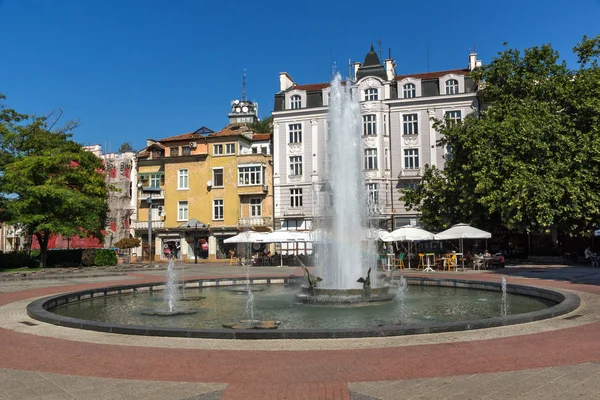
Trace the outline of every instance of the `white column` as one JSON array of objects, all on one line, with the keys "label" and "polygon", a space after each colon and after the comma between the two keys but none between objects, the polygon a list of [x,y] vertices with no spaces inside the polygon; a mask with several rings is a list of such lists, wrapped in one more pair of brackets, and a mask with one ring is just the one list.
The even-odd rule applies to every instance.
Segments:
[{"label": "white column", "polygon": [[181,259],[184,260],[187,258],[189,258],[188,251],[189,247],[184,235],[182,235],[180,239],[180,247]]},{"label": "white column", "polygon": [[214,259],[216,258],[216,254],[217,244],[216,238],[214,235],[210,235],[208,238],[209,252],[209,259]]}]

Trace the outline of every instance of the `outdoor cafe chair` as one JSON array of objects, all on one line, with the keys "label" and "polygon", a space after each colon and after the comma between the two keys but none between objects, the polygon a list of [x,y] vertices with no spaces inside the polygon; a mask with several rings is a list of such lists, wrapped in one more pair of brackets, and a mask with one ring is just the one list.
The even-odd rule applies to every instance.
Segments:
[{"label": "outdoor cafe chair", "polygon": [[404,257],[404,253],[400,253],[398,258],[394,259],[393,264],[395,269],[396,267],[399,269],[404,269],[404,263],[403,259]]}]

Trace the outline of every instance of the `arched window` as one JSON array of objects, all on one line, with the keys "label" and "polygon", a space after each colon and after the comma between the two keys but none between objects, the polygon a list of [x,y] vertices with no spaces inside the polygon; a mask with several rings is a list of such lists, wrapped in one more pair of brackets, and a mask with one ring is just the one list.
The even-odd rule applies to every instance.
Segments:
[{"label": "arched window", "polygon": [[403,86],[403,98],[415,98],[416,96],[416,88],[415,84],[411,83],[408,83]]},{"label": "arched window", "polygon": [[290,98],[290,109],[300,109],[302,105],[301,98],[301,96],[299,95],[292,95]]},{"label": "arched window", "polygon": [[450,79],[445,82],[445,91],[447,95],[456,94],[460,93],[459,92],[459,85],[457,80],[455,79]]}]

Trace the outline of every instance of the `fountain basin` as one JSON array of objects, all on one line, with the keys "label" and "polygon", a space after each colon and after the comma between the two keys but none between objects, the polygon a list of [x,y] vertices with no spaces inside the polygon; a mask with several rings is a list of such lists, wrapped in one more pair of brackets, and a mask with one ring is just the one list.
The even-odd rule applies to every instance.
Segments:
[{"label": "fountain basin", "polygon": [[389,292],[390,286],[371,288],[369,296],[364,296],[364,289],[338,289],[313,287],[312,289],[307,285],[301,285],[301,293],[299,293],[296,297],[300,302],[309,304],[324,305],[333,305],[356,306],[373,304],[392,301],[396,295]]},{"label": "fountain basin", "polygon": [[169,317],[181,315],[190,315],[198,313],[198,311],[192,310],[146,310],[141,312],[142,315],[154,316],[165,317]]},{"label": "fountain basin", "polygon": [[[338,338],[392,336],[478,329],[529,322],[559,316],[575,310],[580,304],[579,297],[572,293],[519,285],[508,285],[508,293],[536,297],[557,303],[552,306],[535,311],[503,317],[482,318],[440,323],[388,324],[384,326],[370,326],[354,328],[323,328],[287,329],[283,323],[277,330],[254,329],[221,329],[147,326],[143,325],[131,325],[88,320],[59,315],[51,311],[62,305],[87,299],[124,293],[151,291],[154,287],[164,285],[160,282],[153,284],[145,284],[114,286],[58,295],[37,300],[28,305],[27,312],[32,318],[57,325],[104,332],[155,336],[233,339],[280,339],[319,338]],[[500,283],[476,281],[410,277],[406,279],[410,286],[440,286],[454,288],[471,288],[499,292],[501,287]],[[185,286],[206,287],[240,285],[235,278],[224,279],[187,281]],[[291,282],[302,283],[303,279],[262,277],[255,279],[256,283],[265,284],[282,284]],[[369,314],[375,311],[381,306],[369,309]]]}]

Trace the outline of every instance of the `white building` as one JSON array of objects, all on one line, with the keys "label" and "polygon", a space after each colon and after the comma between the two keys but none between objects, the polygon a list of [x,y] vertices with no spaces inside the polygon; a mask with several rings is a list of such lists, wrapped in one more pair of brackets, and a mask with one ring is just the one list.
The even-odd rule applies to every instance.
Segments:
[{"label": "white building", "polygon": [[[442,119],[446,116],[458,120],[478,108],[477,85],[467,74],[481,63],[474,52],[470,54],[468,68],[397,76],[393,59],[386,59],[382,65],[371,45],[371,51],[366,55],[364,63],[354,63],[354,87],[359,93],[363,121],[364,161],[364,174],[370,201],[377,203],[381,218],[381,226],[390,229],[413,222],[419,216],[406,210],[400,199],[399,189],[415,185],[422,176],[425,164],[443,168],[445,149],[435,146],[441,135],[433,127],[433,118]],[[273,171],[275,207],[275,229],[310,230],[315,213],[313,205],[327,179],[327,128],[329,83],[299,85],[284,71],[280,75],[280,90],[275,96],[273,119]]]}]

